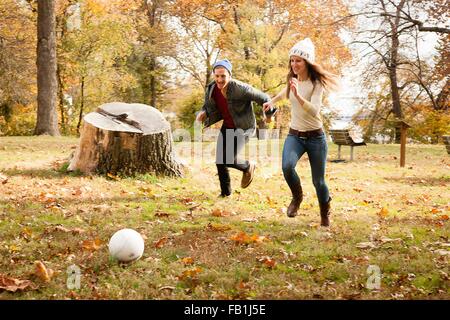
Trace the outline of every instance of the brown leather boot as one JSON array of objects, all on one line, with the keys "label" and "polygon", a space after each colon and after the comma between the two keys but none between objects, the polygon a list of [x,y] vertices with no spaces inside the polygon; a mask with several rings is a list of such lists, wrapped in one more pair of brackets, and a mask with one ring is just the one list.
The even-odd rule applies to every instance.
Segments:
[{"label": "brown leather boot", "polygon": [[255,168],[256,168],[256,164],[254,162],[250,162],[249,165],[249,169],[248,167],[247,171],[243,172],[243,174],[241,182],[241,188],[247,188],[253,180]]},{"label": "brown leather boot", "polygon": [[294,217],[298,214],[298,210],[303,199],[303,194],[301,185],[299,185],[294,187],[291,191],[292,191],[293,197],[291,202],[287,210],[287,216],[290,217]]},{"label": "brown leather boot", "polygon": [[330,224],[329,218],[331,206],[330,207],[331,198],[332,197],[330,197],[327,203],[319,203],[320,208],[321,222],[321,226],[323,226],[328,227]]}]

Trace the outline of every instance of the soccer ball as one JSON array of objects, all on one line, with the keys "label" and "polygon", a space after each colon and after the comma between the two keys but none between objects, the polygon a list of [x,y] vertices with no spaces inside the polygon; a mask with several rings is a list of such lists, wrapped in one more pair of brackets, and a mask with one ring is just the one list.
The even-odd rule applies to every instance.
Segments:
[{"label": "soccer ball", "polygon": [[144,250],[144,241],[141,235],[136,231],[132,229],[121,229],[114,234],[111,238],[109,244],[109,251],[111,256],[116,259],[122,262],[128,262],[139,259],[142,255]]}]

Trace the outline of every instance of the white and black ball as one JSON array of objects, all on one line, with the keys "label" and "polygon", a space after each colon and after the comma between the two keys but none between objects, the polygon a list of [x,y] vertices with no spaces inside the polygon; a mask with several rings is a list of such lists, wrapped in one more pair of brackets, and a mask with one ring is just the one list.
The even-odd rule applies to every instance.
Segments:
[{"label": "white and black ball", "polygon": [[111,237],[109,244],[109,251],[111,256],[115,259],[122,262],[128,262],[133,261],[138,259],[142,256],[144,249],[144,240],[140,234],[135,230],[126,228],[118,231]]}]

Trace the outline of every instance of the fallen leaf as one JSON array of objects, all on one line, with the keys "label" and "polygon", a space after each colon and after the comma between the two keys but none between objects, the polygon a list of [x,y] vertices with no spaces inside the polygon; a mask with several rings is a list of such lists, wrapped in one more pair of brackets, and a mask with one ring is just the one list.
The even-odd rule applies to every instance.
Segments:
[{"label": "fallen leaf", "polygon": [[178,276],[179,281],[180,280],[184,280],[188,278],[193,278],[197,276],[203,270],[199,267],[197,267],[195,268],[183,271],[182,275]]},{"label": "fallen leaf", "polygon": [[446,256],[450,255],[450,251],[441,249],[437,249],[439,250],[435,250],[434,252],[442,256]]},{"label": "fallen leaf", "polygon": [[155,199],[156,197],[156,196],[153,192],[151,188],[147,187],[141,187],[140,186],[139,191],[147,197],[151,199]]},{"label": "fallen leaf", "polygon": [[32,237],[32,233],[33,234],[31,229],[27,227],[25,227],[23,228],[21,233],[24,238],[27,239],[30,237]]},{"label": "fallen leaf", "polygon": [[116,181],[120,181],[121,180],[118,176],[114,175],[111,173],[107,173],[107,177],[111,179]]},{"label": "fallen leaf", "polygon": [[21,291],[29,288],[34,289],[34,286],[32,282],[28,280],[22,280],[13,278],[0,274],[0,289],[5,290],[11,292]]},{"label": "fallen leaf", "polygon": [[242,244],[259,243],[267,239],[265,236],[260,236],[256,234],[255,234],[251,236],[245,233],[245,232],[241,232],[229,238],[232,240],[238,243],[238,244]]},{"label": "fallen leaf", "polygon": [[165,212],[158,211],[155,213],[155,217],[163,217],[165,218],[170,216],[170,214]]},{"label": "fallen leaf", "polygon": [[99,249],[102,245],[103,244],[101,240],[100,239],[96,239],[94,240],[84,240],[82,243],[82,248],[89,251],[95,251]]},{"label": "fallen leaf", "polygon": [[225,210],[218,209],[214,209],[212,212],[212,216],[219,217],[221,217],[230,216],[230,212],[229,212]]},{"label": "fallen leaf", "polygon": [[242,280],[238,283],[237,288],[241,290],[249,289],[250,287],[249,283],[243,280]]},{"label": "fallen leaf", "polygon": [[49,282],[54,273],[52,269],[47,269],[43,262],[39,261],[35,261],[35,275],[43,281],[45,282]]},{"label": "fallen leaf", "polygon": [[190,265],[194,263],[194,261],[192,257],[185,257],[180,260],[182,261],[184,265]]},{"label": "fallen leaf", "polygon": [[258,260],[263,263],[266,266],[270,268],[274,268],[276,265],[276,261],[273,259],[267,256],[265,257],[263,257]]},{"label": "fallen leaf", "polygon": [[69,229],[59,225],[53,228],[53,231],[58,231],[66,233],[80,234],[85,232],[86,231],[80,228],[77,228]]},{"label": "fallen leaf", "polygon": [[75,196],[80,196],[82,195],[82,191],[80,187],[75,188],[72,192],[72,195]]},{"label": "fallen leaf", "polygon": [[271,208],[275,208],[277,207],[277,203],[271,198],[268,196],[266,196],[266,199],[268,203]]},{"label": "fallen leaf", "polygon": [[387,217],[387,216],[389,212],[384,206],[377,214],[379,217],[383,218]]},{"label": "fallen leaf", "polygon": [[8,181],[9,177],[1,173],[0,174],[0,181],[2,184],[6,184]]},{"label": "fallen leaf", "polygon": [[374,243],[370,242],[361,242],[357,244],[356,247],[362,249],[374,248],[376,247]]},{"label": "fallen leaf", "polygon": [[384,236],[380,238],[380,240],[382,243],[395,242],[401,242],[404,241],[400,238],[394,238],[394,239],[386,237],[385,238]]},{"label": "fallen leaf", "polygon": [[191,198],[182,198],[180,201],[185,204],[188,205],[190,205],[194,203],[193,199]]},{"label": "fallen leaf", "polygon": [[165,243],[166,243],[168,239],[167,237],[164,237],[154,242],[154,246],[155,248],[159,248],[163,247]]},{"label": "fallen leaf", "polygon": [[305,237],[308,237],[308,233],[304,231],[300,232],[299,234]]},{"label": "fallen leaf", "polygon": [[162,287],[161,287],[158,289],[159,291],[168,290],[172,291],[176,289],[175,288],[174,286],[164,286]]}]

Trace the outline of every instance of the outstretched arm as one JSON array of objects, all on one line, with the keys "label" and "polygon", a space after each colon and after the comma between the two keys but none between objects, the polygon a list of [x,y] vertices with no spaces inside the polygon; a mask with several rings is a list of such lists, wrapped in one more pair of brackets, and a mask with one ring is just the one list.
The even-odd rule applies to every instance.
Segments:
[{"label": "outstretched arm", "polygon": [[286,88],[284,88],[274,97],[269,101],[263,104],[263,111],[265,112],[274,107],[274,104],[283,98],[286,94]]}]

